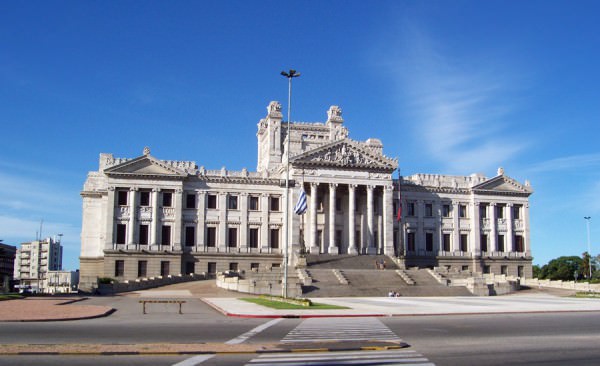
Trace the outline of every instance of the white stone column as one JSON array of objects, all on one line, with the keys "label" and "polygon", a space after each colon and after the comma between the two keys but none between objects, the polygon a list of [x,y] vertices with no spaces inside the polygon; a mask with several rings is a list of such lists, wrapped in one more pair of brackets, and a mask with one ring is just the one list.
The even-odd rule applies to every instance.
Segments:
[{"label": "white stone column", "polygon": [[312,182],[310,184],[311,189],[310,198],[309,216],[310,218],[310,235],[309,233],[310,252],[314,254],[319,254],[320,248],[317,242],[317,193],[318,183]]},{"label": "white stone column", "polygon": [[420,256],[421,252],[425,252],[426,247],[426,243],[424,226],[424,213],[425,209],[423,200],[420,199],[416,201],[417,227],[417,231],[415,241],[415,249]]},{"label": "white stone column", "polygon": [[219,226],[217,238],[217,247],[219,252],[225,252],[228,250],[227,243],[227,205],[228,193],[219,193],[219,205],[218,203],[219,211]]},{"label": "white stone column", "polygon": [[495,252],[498,250],[497,241],[497,228],[496,207],[496,203],[492,201],[489,205],[490,228],[489,241],[489,245],[488,252]]},{"label": "white stone column", "polygon": [[505,252],[513,252],[513,240],[514,236],[513,227],[513,203],[506,203],[506,210],[505,214],[506,218],[506,225],[507,227],[505,243]]},{"label": "white stone column", "polygon": [[367,187],[367,247],[366,254],[376,254],[376,249],[374,246],[374,201],[373,203],[374,196],[374,192],[375,186],[369,185]]},{"label": "white stone column", "polygon": [[393,198],[394,186],[391,184],[384,187],[383,198],[383,241],[382,245],[384,254],[392,256],[394,255],[394,238],[393,234],[394,230],[394,222],[395,218],[393,210]]},{"label": "white stone column", "polygon": [[260,242],[261,252],[266,253],[270,252],[269,237],[269,193],[263,193],[260,197],[261,202],[259,207],[261,211],[261,219],[260,236],[259,240]]},{"label": "white stone column", "polygon": [[357,185],[353,184],[348,184],[349,196],[348,229],[349,230],[348,235],[349,240],[348,249],[348,254],[356,254],[358,253],[356,245],[356,240],[355,235],[356,231],[355,224],[356,202],[355,196],[355,192]]},{"label": "white stone column", "polygon": [[531,256],[530,245],[530,227],[529,206],[529,202],[527,202],[523,204],[523,225],[524,229],[523,234],[524,234],[523,243],[524,247],[523,249],[527,257]]},{"label": "white stone column", "polygon": [[135,243],[136,226],[137,200],[137,187],[131,187],[129,194],[129,208],[130,212],[128,234],[128,245],[134,245]]},{"label": "white stone column", "polygon": [[480,203],[477,201],[473,201],[471,205],[471,213],[470,217],[471,223],[471,241],[470,239],[472,256],[479,257],[481,256],[481,240],[480,217]]},{"label": "white stone column", "polygon": [[329,239],[328,254],[339,254],[339,249],[336,245],[336,225],[335,221],[336,211],[336,189],[338,185],[334,183],[330,183],[329,186]]},{"label": "white stone column", "polygon": [[460,251],[460,221],[459,216],[460,202],[452,202],[452,207],[453,229],[452,252]]},{"label": "white stone column", "polygon": [[183,189],[179,188],[175,190],[174,209],[174,224],[172,236],[173,236],[173,249],[177,251],[182,249],[183,227]]},{"label": "white stone column", "polygon": [[206,191],[198,191],[198,197],[197,218],[197,222],[196,229],[197,227],[196,242],[196,251],[205,251],[206,245],[205,239],[206,223]]},{"label": "white stone column", "polygon": [[151,246],[156,246],[158,243],[158,239],[159,235],[158,233],[160,220],[159,213],[159,203],[160,189],[155,187],[152,191],[152,219],[151,223],[150,242]]},{"label": "white stone column", "polygon": [[114,235],[116,224],[115,219],[114,221],[115,212],[118,207],[116,204],[115,186],[109,186],[107,194],[107,208],[105,212],[106,225],[105,228],[105,239],[104,249],[116,249],[116,238]]},{"label": "white stone column", "polygon": [[239,193],[240,205],[240,228],[239,239],[240,237],[239,247],[241,252],[247,252],[248,245],[247,241],[248,227],[248,201],[249,197],[246,192]]}]

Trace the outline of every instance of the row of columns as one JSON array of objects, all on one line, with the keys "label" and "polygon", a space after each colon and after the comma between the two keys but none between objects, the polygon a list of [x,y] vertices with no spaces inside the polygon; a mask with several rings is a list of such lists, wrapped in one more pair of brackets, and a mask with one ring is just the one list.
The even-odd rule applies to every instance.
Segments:
[{"label": "row of columns", "polygon": [[[348,184],[348,213],[347,217],[348,221],[347,225],[348,231],[348,254],[357,254],[359,251],[365,254],[377,254],[377,249],[375,246],[375,228],[374,195],[375,185],[366,185],[367,198],[366,227],[366,245],[362,248],[358,248],[355,235],[356,227],[356,190],[359,185],[353,184]],[[393,235],[392,200],[393,187],[391,186],[382,186],[383,190],[383,233],[381,245],[385,254],[393,254]],[[336,204],[338,185],[337,183],[328,183],[329,208],[328,217],[328,246],[327,251],[331,254],[340,254],[340,244],[341,238],[337,238]],[[318,240],[318,227],[317,218],[318,206],[318,189],[319,183],[315,182],[310,182],[310,189],[308,213],[309,219],[309,230],[308,239],[309,249],[311,253],[320,253],[320,246]]]}]

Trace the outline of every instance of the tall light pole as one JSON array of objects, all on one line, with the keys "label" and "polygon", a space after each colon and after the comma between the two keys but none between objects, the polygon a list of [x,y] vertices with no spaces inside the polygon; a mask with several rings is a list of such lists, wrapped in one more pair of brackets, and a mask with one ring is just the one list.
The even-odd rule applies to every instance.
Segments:
[{"label": "tall light pole", "polygon": [[591,282],[592,275],[591,256],[592,256],[591,252],[590,235],[590,223],[591,217],[587,216],[583,218],[586,220],[587,231],[587,235],[588,255],[588,259],[589,275],[589,279]]},{"label": "tall light pole", "polygon": [[288,98],[287,121],[287,131],[286,154],[286,168],[285,191],[285,215],[284,222],[285,230],[284,253],[284,274],[283,293],[283,297],[287,299],[288,289],[288,267],[289,245],[289,235],[290,231],[289,226],[289,215],[290,211],[289,209],[290,205],[289,200],[289,168],[290,164],[289,160],[290,156],[290,140],[291,136],[290,131],[291,105],[292,79],[301,75],[296,70],[290,69],[289,72],[283,71],[280,74],[288,79]]}]

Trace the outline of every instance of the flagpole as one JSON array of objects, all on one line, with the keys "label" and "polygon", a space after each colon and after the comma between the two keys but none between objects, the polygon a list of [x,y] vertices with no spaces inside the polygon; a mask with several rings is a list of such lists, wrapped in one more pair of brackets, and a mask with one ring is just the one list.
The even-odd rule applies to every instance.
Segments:
[{"label": "flagpole", "polygon": [[300,73],[290,68],[289,72],[282,71],[281,75],[288,78],[288,90],[287,131],[286,154],[286,168],[285,191],[285,214],[284,223],[285,231],[284,254],[284,270],[283,293],[284,298],[288,298],[288,268],[289,246],[289,236],[290,232],[289,225],[289,216],[290,212],[289,207],[289,170],[290,164],[289,160],[290,154],[290,145],[291,133],[290,129],[291,107],[292,78],[300,76]]}]

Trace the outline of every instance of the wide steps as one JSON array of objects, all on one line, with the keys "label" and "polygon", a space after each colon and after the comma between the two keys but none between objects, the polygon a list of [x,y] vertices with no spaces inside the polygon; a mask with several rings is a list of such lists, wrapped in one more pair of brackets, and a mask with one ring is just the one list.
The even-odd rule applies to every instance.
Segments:
[{"label": "wide steps", "polygon": [[310,255],[306,255],[307,265],[310,268],[325,269],[376,269],[378,263],[385,263],[386,269],[399,269],[391,258],[385,255],[332,255],[328,254]]}]

